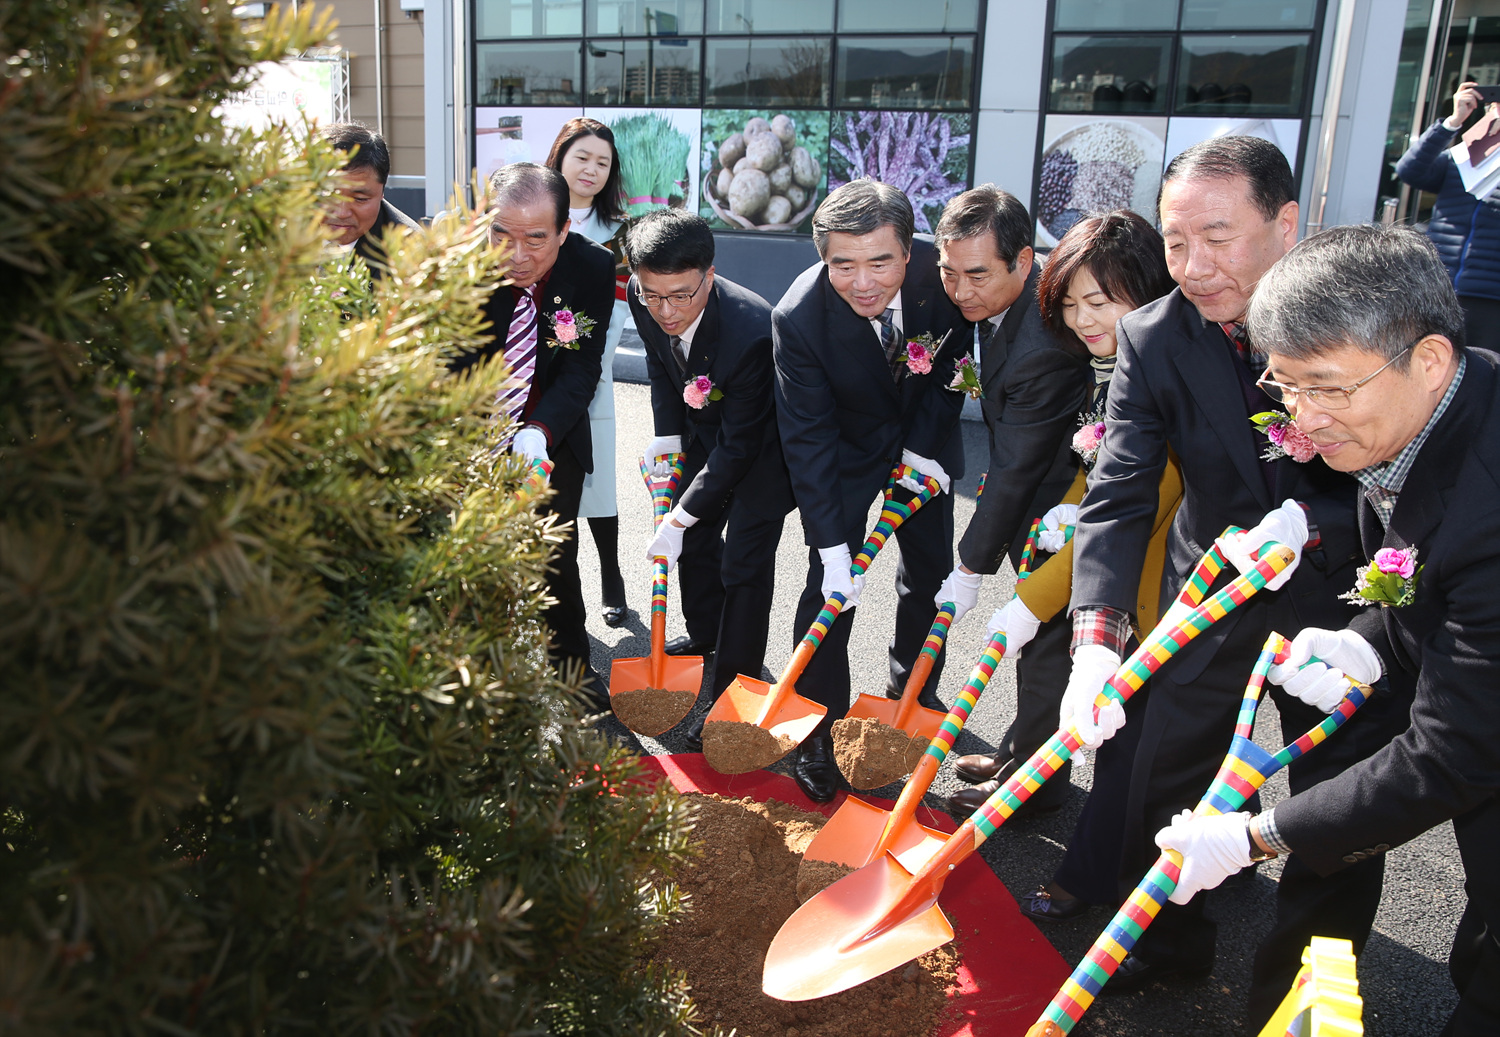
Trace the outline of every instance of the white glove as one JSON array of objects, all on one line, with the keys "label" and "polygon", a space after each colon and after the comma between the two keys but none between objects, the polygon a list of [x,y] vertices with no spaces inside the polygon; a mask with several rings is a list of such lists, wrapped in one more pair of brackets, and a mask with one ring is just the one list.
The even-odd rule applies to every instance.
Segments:
[{"label": "white glove", "polygon": [[835,546],[818,550],[823,569],[821,592],[826,600],[835,593],[841,594],[845,599],[844,609],[852,609],[858,605],[865,579],[863,572],[857,576],[851,575],[852,559],[848,546],[844,543]]},{"label": "white glove", "polygon": [[1022,648],[1034,638],[1040,626],[1040,620],[1035,617],[1020,598],[1016,597],[993,613],[987,629],[992,636],[1002,630],[1006,636],[1006,648],[1005,657],[1013,659],[1020,657]]},{"label": "white glove", "polygon": [[1123,727],[1125,720],[1123,705],[1114,701],[1099,710],[1097,723],[1094,716],[1094,702],[1099,692],[1120,667],[1122,660],[1118,654],[1100,645],[1081,645],[1074,650],[1069,680],[1062,699],[1059,714],[1059,726],[1064,729],[1075,725],[1082,744],[1089,749],[1096,749]]},{"label": "white glove", "polygon": [[[942,492],[950,492],[951,480],[941,464],[908,450],[903,450],[901,463],[915,470],[922,475],[936,479]],[[920,493],[923,487],[914,477],[906,476],[899,480],[898,484],[914,493]]]},{"label": "white glove", "polygon": [[526,427],[517,432],[512,442],[512,452],[524,456],[529,462],[550,460],[547,450],[545,436],[539,429],[532,427]]},{"label": "white glove", "polygon": [[1053,553],[1060,551],[1066,542],[1067,527],[1076,526],[1079,508],[1076,504],[1066,503],[1057,505],[1047,511],[1042,518],[1037,537],[1036,544],[1041,550]]},{"label": "white glove", "polygon": [[1229,561],[1243,574],[1248,573],[1258,563],[1254,557],[1267,543],[1277,542],[1290,548],[1296,553],[1292,563],[1265,585],[1268,590],[1278,590],[1288,582],[1300,562],[1303,547],[1309,535],[1306,514],[1295,500],[1286,500],[1280,507],[1267,514],[1259,524],[1237,535],[1219,537],[1215,542]]},{"label": "white glove", "polygon": [[1345,675],[1363,684],[1372,684],[1383,675],[1383,664],[1378,654],[1360,635],[1350,630],[1333,631],[1307,627],[1291,641],[1286,662],[1273,666],[1267,674],[1270,680],[1298,699],[1327,713],[1332,712],[1350,690]]},{"label": "white glove", "polygon": [[683,511],[679,508],[675,508],[664,516],[655,533],[649,541],[646,550],[646,560],[652,563],[659,555],[666,558],[668,573],[674,568],[680,556],[685,530],[697,522],[697,518]]},{"label": "white glove", "polygon": [[955,607],[952,623],[956,623],[976,604],[982,578],[981,574],[964,572],[961,567],[956,566],[940,587],[934,600],[939,608],[950,601]]},{"label": "white glove", "polygon": [[655,437],[648,446],[646,454],[649,473],[656,478],[666,478],[670,473],[671,467],[669,462],[664,459],[666,455],[682,453],[682,436],[671,436]]},{"label": "white glove", "polygon": [[1251,814],[1245,812],[1194,817],[1191,811],[1185,810],[1174,818],[1172,823],[1158,832],[1154,840],[1160,848],[1177,850],[1183,858],[1179,881],[1168,899],[1177,904],[1185,904],[1200,890],[1216,888],[1227,878],[1252,864],[1248,826]]}]

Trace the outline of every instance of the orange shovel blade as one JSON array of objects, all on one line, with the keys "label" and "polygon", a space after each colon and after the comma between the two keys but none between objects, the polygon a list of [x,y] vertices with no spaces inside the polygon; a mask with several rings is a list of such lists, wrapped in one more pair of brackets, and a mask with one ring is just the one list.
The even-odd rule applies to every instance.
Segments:
[{"label": "orange shovel blade", "polygon": [[881,695],[861,693],[846,715],[851,718],[869,718],[931,741],[936,737],[947,714],[920,706],[913,707],[905,723],[898,726],[896,722],[901,700],[893,700]]},{"label": "orange shovel blade", "polygon": [[[804,853],[805,860],[825,861],[859,869],[868,863],[893,813],[850,795],[817,834]],[[890,851],[907,871],[914,873],[943,846],[947,838],[944,833],[920,824],[913,819],[898,826]]]},{"label": "orange shovel blade", "polygon": [[[653,658],[649,657],[617,659],[612,662],[610,677],[611,702],[618,716],[633,731],[654,737],[674,727],[686,717],[695,703],[702,684],[704,657],[678,656],[664,656],[659,660],[660,681],[653,681]],[[679,709],[674,709],[671,716],[660,715],[659,710],[652,723],[641,723],[639,711],[630,707],[631,693],[643,691],[681,692]]]},{"label": "orange shovel blade", "polygon": [[955,932],[936,902],[870,936],[870,931],[902,898],[911,887],[913,875],[888,854],[817,894],[789,918],[770,945],[763,970],[763,992],[783,1001],[802,1001],[831,995],[872,979],[952,940]]},{"label": "orange shovel blade", "polygon": [[705,722],[742,722],[766,728],[774,736],[791,738],[798,745],[808,736],[826,714],[828,708],[792,691],[785,696],[767,716],[761,717],[780,687],[739,674],[718,699]]}]

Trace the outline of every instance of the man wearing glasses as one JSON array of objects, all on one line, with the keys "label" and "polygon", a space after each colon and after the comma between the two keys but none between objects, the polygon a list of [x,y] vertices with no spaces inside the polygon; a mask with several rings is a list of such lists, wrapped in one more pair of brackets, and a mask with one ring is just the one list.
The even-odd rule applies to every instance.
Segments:
[{"label": "man wearing glasses", "polygon": [[[705,219],[682,210],[662,208],[642,216],[629,230],[624,248],[633,273],[628,298],[637,329],[646,346],[655,434],[646,454],[665,473],[665,454],[684,453],[685,466],[677,502],[647,546],[647,559],[665,555],[670,568],[679,562],[682,609],[688,633],[667,643],[668,654],[714,656],[711,690],[715,700],[740,672],[759,679],[764,661],[774,585],[775,558],[785,516],[793,507],[790,482],[780,448],[772,402],[771,306],[759,296],[714,272],[715,240]],[[704,712],[691,720],[685,736],[689,749],[700,752]]]},{"label": "man wearing glasses", "polygon": [[[1164,603],[1217,538],[1234,567],[1244,571],[1267,540],[1298,550],[1298,565],[1182,650],[1158,672],[1143,706],[1130,713],[1140,739],[1131,773],[1120,879],[1123,899],[1158,855],[1151,837],[1180,811],[1195,805],[1209,784],[1230,741],[1244,687],[1266,636],[1274,629],[1290,637],[1306,626],[1342,628],[1355,610],[1338,598],[1353,585],[1358,552],[1353,478],[1320,464],[1294,435],[1273,441],[1250,419],[1278,407],[1256,382],[1266,369],[1242,323],[1261,276],[1295,243],[1298,221],[1292,173],[1278,147],[1258,138],[1230,136],[1197,144],[1172,160],[1164,175],[1159,204],[1168,268],[1179,290],[1122,318],[1118,328],[1119,358],[1108,402],[1105,437],[1081,509],[1075,536],[1073,664],[1060,719],[1077,721],[1088,742],[1097,745],[1126,722],[1119,706],[1100,710],[1096,727],[1091,701],[1120,662],[1157,499],[1157,482],[1170,450],[1180,461],[1186,492],[1170,532],[1163,584]],[[1249,1013],[1252,1031],[1259,1029],[1291,984],[1311,934],[1347,938],[1362,946],[1379,899],[1383,869],[1375,859],[1325,879],[1293,857],[1278,886],[1279,922],[1256,957]],[[1104,990],[1130,990],[1156,978],[1208,975],[1214,960],[1215,929],[1198,898],[1183,907],[1169,903]],[[1380,745],[1381,713],[1392,709],[1388,695],[1357,716],[1339,735],[1291,767],[1289,779],[1294,792],[1336,773]],[[1300,735],[1320,719],[1310,706],[1277,692],[1277,703],[1288,738]],[[1251,530],[1237,537],[1220,537],[1230,525]]]},{"label": "man wearing glasses", "polygon": [[1366,606],[1343,629],[1303,629],[1269,679],[1320,712],[1332,712],[1346,693],[1345,673],[1366,684],[1389,672],[1415,684],[1409,725],[1371,756],[1263,812],[1176,820],[1156,838],[1186,858],[1174,899],[1192,897],[1253,860],[1284,854],[1323,875],[1357,868],[1444,821],[1452,820],[1467,878],[1468,901],[1457,927],[1448,964],[1460,1001],[1442,1034],[1461,1037],[1500,1034],[1500,887],[1494,880],[1500,844],[1500,405],[1496,354],[1464,348],[1465,318],[1435,248],[1410,228],[1336,227],[1299,245],[1263,278],[1248,315],[1252,335],[1271,352],[1264,384],[1280,397],[1327,467],[1355,476],[1363,559],[1377,563],[1382,582],[1358,594]]}]

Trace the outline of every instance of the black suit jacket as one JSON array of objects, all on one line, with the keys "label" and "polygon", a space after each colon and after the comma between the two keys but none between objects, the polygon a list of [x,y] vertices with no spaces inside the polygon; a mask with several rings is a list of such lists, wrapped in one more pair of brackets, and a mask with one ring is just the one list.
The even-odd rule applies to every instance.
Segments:
[{"label": "black suit jacket", "polygon": [[[1078,459],[1070,447],[1078,416],[1087,405],[1092,376],[1083,346],[1059,341],[1042,321],[1035,298],[1040,265],[1033,264],[1020,297],[1011,306],[979,356],[982,391],[981,405],[990,440],[989,466],[974,516],[959,543],[958,554],[964,565],[975,572],[995,574],[1012,543],[1026,533],[1030,521],[1061,500],[1076,476]],[[965,323],[952,334],[972,346],[974,325]]]},{"label": "black suit jacket", "polygon": [[[534,398],[535,405],[525,423],[541,428],[552,452],[560,442],[568,445],[586,473],[593,470],[592,442],[587,412],[602,371],[602,361],[615,295],[614,261],[608,250],[577,233],[567,234],[538,301],[539,315]],[[492,293],[484,308],[495,337],[482,349],[456,357],[449,365],[456,373],[503,353],[504,342],[514,310],[515,294],[511,286],[502,284]],[[554,338],[551,316],[563,308],[590,317],[596,325],[576,349],[547,346],[548,340]]]},{"label": "black suit jacket", "polygon": [[[946,342],[928,375],[905,374],[899,383],[893,379],[876,331],[829,284],[826,264],[815,264],[797,277],[772,314],[776,383],[776,410],[783,448],[809,545],[820,549],[844,542],[852,525],[862,525],[867,508],[906,449],[935,460],[955,479],[963,475],[963,439],[957,432],[964,396],[945,388],[952,379],[955,342]],[[901,290],[903,334],[909,338],[928,332],[939,343],[963,320],[941,287],[936,265],[937,250],[928,240],[915,239]]]},{"label": "black suit jacket", "polygon": [[1466,374],[1449,406],[1421,448],[1385,531],[1361,493],[1360,514],[1365,560],[1382,547],[1418,549],[1419,574],[1414,602],[1401,608],[1367,607],[1350,625],[1380,653],[1390,674],[1416,680],[1409,728],[1376,753],[1346,771],[1277,805],[1277,827],[1298,856],[1320,873],[1328,873],[1395,846],[1500,794],[1500,377],[1496,354],[1468,349]]},{"label": "black suit jacket", "polygon": [[[645,345],[656,436],[682,436],[684,452],[698,442],[708,455],[704,465],[678,500],[685,511],[701,520],[715,520],[734,491],[745,505],[757,513],[773,517],[784,515],[791,507],[791,487],[778,436],[772,398],[773,373],[770,305],[761,296],[717,274],[691,344],[685,376],[670,351],[670,339],[637,298],[638,283],[632,278],[627,296],[636,327]],[[696,410],[687,406],[682,395],[687,380],[706,374],[723,397]]]},{"label": "black suit jacket", "polygon": [[[1316,460],[1304,464],[1287,457],[1274,462],[1275,492],[1269,492],[1258,459],[1267,441],[1250,423],[1234,357],[1222,328],[1203,318],[1178,290],[1123,317],[1117,327],[1118,359],[1108,395],[1105,437],[1082,504],[1075,539],[1072,607],[1109,606],[1134,615],[1139,577],[1157,509],[1158,486],[1170,447],[1180,460],[1185,492],[1168,536],[1163,593],[1175,593],[1207,547],[1230,525],[1249,528],[1289,497],[1307,506],[1322,538],[1280,592],[1262,592],[1182,649],[1158,677],[1183,685],[1195,680],[1236,625],[1251,621],[1290,637],[1305,626],[1342,628],[1352,617],[1352,607],[1336,599],[1353,584],[1358,551],[1354,504],[1356,481]],[[1277,409],[1267,396],[1264,409]]]},{"label": "black suit jacket", "polygon": [[382,241],[384,235],[389,228],[399,226],[411,230],[419,230],[421,226],[387,200],[382,199],[381,207],[371,228],[355,242],[354,252],[365,259],[372,278],[378,280],[383,278],[386,269],[387,257]]}]

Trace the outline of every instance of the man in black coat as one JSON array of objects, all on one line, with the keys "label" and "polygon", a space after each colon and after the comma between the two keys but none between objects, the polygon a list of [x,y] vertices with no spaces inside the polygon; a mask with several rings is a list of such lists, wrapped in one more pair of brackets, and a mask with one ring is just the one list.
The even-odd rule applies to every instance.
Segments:
[{"label": "man in black coat", "polygon": [[[946,388],[953,375],[953,358],[939,351],[929,364],[907,362],[912,343],[927,335],[935,345],[959,322],[959,315],[940,285],[933,245],[913,238],[914,217],[908,199],[895,188],[862,178],[830,193],[813,216],[814,242],[823,261],[798,275],[773,312],[777,421],[810,553],[809,576],[796,613],[795,632],[800,639],[832,592],[844,594],[849,602],[798,681],[798,692],[830,707],[827,716],[801,747],[794,773],[802,789],[817,802],[833,798],[839,775],[832,756],[831,726],[848,711],[850,687],[847,644],[860,585],[850,574],[852,557],[864,540],[867,510],[883,489],[892,467],[901,461],[939,482],[944,491],[895,533],[901,555],[896,577],[899,602],[890,653],[891,684],[901,688],[938,610],[932,600],[952,562],[953,516],[950,480],[963,474],[963,444],[958,428],[963,396]],[[928,687],[935,687],[939,671],[936,666]]]},{"label": "man in black coat", "polygon": [[[496,357],[511,366],[518,384],[502,392],[496,402],[497,419],[510,423],[502,447],[531,461],[553,461],[550,483],[554,493],[545,508],[562,522],[575,523],[585,475],[592,470],[592,443],[587,410],[598,383],[615,290],[614,260],[609,251],[569,229],[567,183],[557,171],[530,163],[513,163],[492,173],[488,186],[492,212],[491,243],[511,247],[509,282],[494,290],[484,309],[496,336],[484,349],[457,358],[451,366],[456,373]],[[576,529],[565,538],[549,568],[549,592],[557,601],[542,614],[552,636],[551,657],[560,674],[581,668],[585,691],[599,710],[610,709],[603,679],[590,667],[585,608],[578,567]]]},{"label": "man in black coat", "polygon": [[[935,601],[955,603],[955,622],[976,603],[981,575],[996,573],[1007,554],[1016,566],[1031,522],[1060,501],[1076,477],[1078,460],[1070,447],[1071,433],[1087,402],[1092,378],[1082,346],[1058,340],[1039,315],[1036,287],[1041,272],[1030,245],[1033,221],[1018,199],[990,184],[962,193],[948,204],[934,234],[943,286],[965,319],[949,336],[977,363],[982,410],[991,443],[984,491],[958,547],[958,563],[937,594]],[[951,796],[950,806],[967,816],[1055,732],[1060,698],[1068,678],[1070,625],[1063,615],[1040,628],[1018,602],[993,617],[990,630],[1007,629],[1009,654],[1018,653],[1018,713],[996,756],[965,756],[955,763],[959,777],[980,784]],[[1032,812],[1060,805],[1068,790],[1068,770],[1056,774],[1026,805]]]},{"label": "man in black coat", "polygon": [[384,198],[384,192],[390,169],[389,150],[382,136],[355,122],[330,125],[323,132],[323,137],[333,149],[350,155],[343,169],[341,189],[338,197],[328,204],[324,222],[334,233],[333,245],[352,248],[352,252],[365,260],[372,278],[378,280],[385,275],[386,255],[382,241],[386,231],[394,226],[418,230],[418,224]]},{"label": "man in black coat", "polygon": [[[1270,351],[1268,377],[1330,468],[1355,474],[1362,558],[1377,562],[1383,584],[1355,594],[1366,605],[1343,630],[1305,629],[1294,638],[1289,657],[1269,677],[1321,713],[1334,709],[1346,690],[1345,673],[1366,684],[1388,672],[1416,685],[1408,726],[1377,753],[1257,816],[1241,813],[1176,822],[1157,837],[1186,856],[1179,889],[1184,897],[1214,885],[1250,860],[1287,853],[1320,875],[1357,869],[1419,834],[1451,818],[1466,873],[1467,902],[1453,943],[1449,967],[1461,1001],[1442,1034],[1467,1037],[1500,1033],[1500,710],[1500,356],[1463,347],[1465,320],[1436,251],[1412,229],[1354,226],[1331,229],[1298,246],[1264,278],[1249,312],[1250,332]],[[1321,754],[1344,736],[1341,730],[1312,752]]]},{"label": "man in black coat", "polygon": [[[715,654],[710,690],[715,700],[740,672],[759,678],[765,655],[774,586],[776,552],[787,512],[793,507],[791,487],[776,428],[772,397],[771,306],[760,296],[714,272],[715,238],[705,219],[682,210],[662,209],[646,214],[631,226],[624,248],[633,273],[628,298],[637,329],[646,346],[655,436],[646,453],[654,465],[666,454],[684,453],[684,470],[677,502],[648,544],[647,557],[666,556],[670,567],[680,561],[681,600],[689,635],[668,643],[668,654]],[[686,734],[690,749],[701,752],[702,714],[693,719]]]},{"label": "man in black coat", "polygon": [[[1131,778],[1121,880],[1122,899],[1156,859],[1151,836],[1178,811],[1195,804],[1207,788],[1229,743],[1243,689],[1265,638],[1274,629],[1290,636],[1305,626],[1342,626],[1353,610],[1337,598],[1352,582],[1358,548],[1351,479],[1303,455],[1266,460],[1271,443],[1249,419],[1277,406],[1255,383],[1262,369],[1242,331],[1243,316],[1260,276],[1295,243],[1298,210],[1290,167],[1275,145],[1252,137],[1221,137],[1196,145],[1174,159],[1164,174],[1160,205],[1168,265],[1178,290],[1125,316],[1117,325],[1118,359],[1107,404],[1105,435],[1076,526],[1073,592],[1074,658],[1061,719],[1077,720],[1086,740],[1095,745],[1124,723],[1120,708],[1101,710],[1096,730],[1090,703],[1120,660],[1157,504],[1158,482],[1170,448],[1180,460],[1185,495],[1169,533],[1162,599],[1178,590],[1201,555],[1231,524],[1251,531],[1226,545],[1231,559],[1248,568],[1246,552],[1273,538],[1299,550],[1300,565],[1178,652],[1153,680]],[[1384,868],[1375,860],[1327,880],[1292,861],[1277,888],[1285,916],[1314,920],[1320,934],[1364,941],[1378,901]],[[1213,963],[1215,927],[1203,914],[1201,898],[1185,908],[1168,905],[1105,989],[1119,992],[1173,974],[1206,975]],[[1292,789],[1307,787],[1379,747],[1389,696],[1355,719],[1336,741],[1290,768]],[[1251,1016],[1268,1016],[1287,987],[1280,979],[1286,967],[1296,968],[1304,942],[1286,932],[1273,933],[1258,956],[1251,996]],[[1310,709],[1279,695],[1283,728],[1298,735],[1312,725]]]}]

